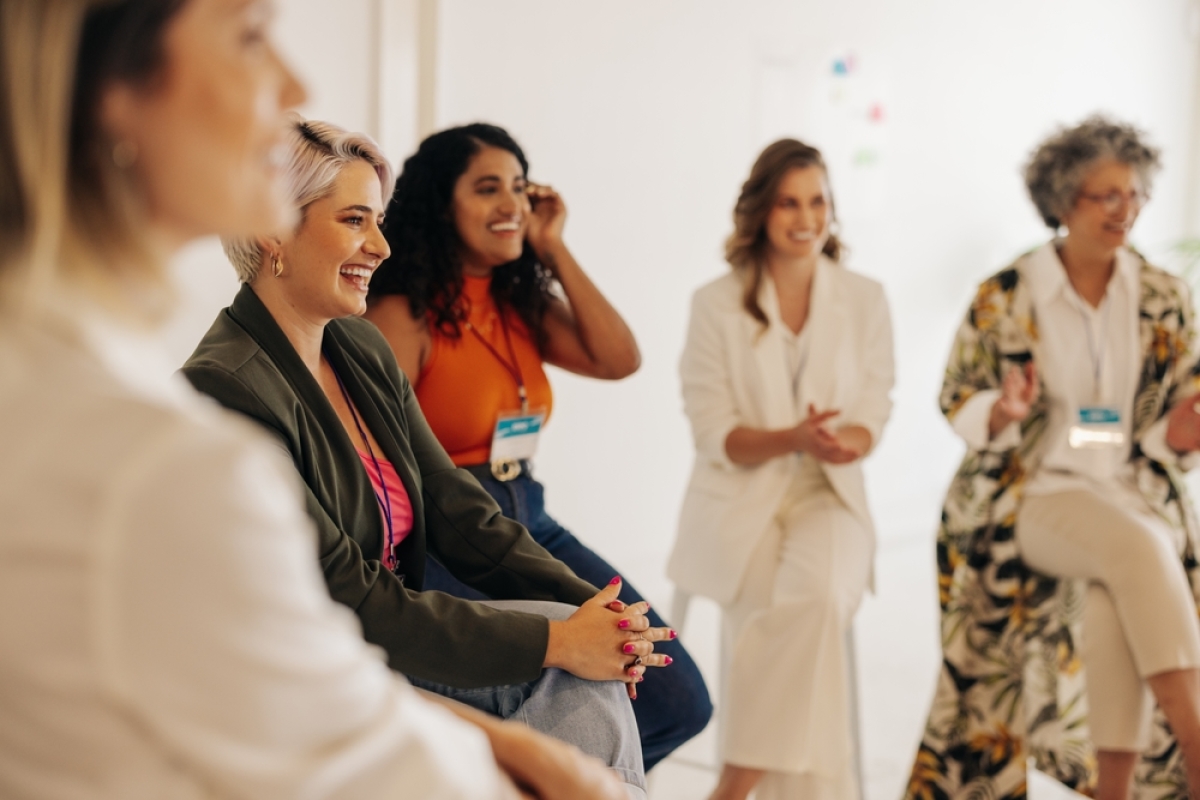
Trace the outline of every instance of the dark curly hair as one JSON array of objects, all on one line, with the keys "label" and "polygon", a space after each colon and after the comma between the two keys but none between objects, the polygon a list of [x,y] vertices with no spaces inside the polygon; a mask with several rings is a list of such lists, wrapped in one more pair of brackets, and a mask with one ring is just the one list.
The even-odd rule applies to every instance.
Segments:
[{"label": "dark curly hair", "polygon": [[[387,210],[383,231],[393,255],[378,268],[370,283],[369,299],[396,294],[407,296],[414,319],[430,314],[433,326],[443,335],[460,338],[466,310],[460,301],[464,283],[460,250],[462,243],[455,223],[452,206],[456,182],[468,169],[471,159],[486,146],[500,148],[513,154],[527,176],[529,163],[520,147],[504,129],[483,122],[443,130],[424,139],[416,153],[406,160]],[[519,259],[494,268],[490,291],[499,309],[513,309],[530,330],[540,349],[545,343],[541,324],[552,295],[553,275],[539,260],[527,242]]]}]

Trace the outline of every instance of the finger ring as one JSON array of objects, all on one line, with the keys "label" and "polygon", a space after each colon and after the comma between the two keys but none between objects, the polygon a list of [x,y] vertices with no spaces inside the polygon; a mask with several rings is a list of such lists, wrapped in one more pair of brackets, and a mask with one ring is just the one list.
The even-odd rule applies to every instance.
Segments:
[{"label": "finger ring", "polygon": [[642,665],[644,662],[642,656],[637,656],[633,661],[626,665],[627,669],[630,668]]}]

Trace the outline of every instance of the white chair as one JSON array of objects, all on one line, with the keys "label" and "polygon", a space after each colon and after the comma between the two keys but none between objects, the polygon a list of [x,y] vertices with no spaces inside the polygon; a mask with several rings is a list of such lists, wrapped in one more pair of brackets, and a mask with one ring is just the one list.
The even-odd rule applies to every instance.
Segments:
[{"label": "white chair", "polygon": [[[865,778],[863,766],[860,711],[856,648],[853,625],[846,632],[846,644],[848,659],[848,681],[850,689],[850,706],[855,768],[858,778],[860,799],[865,798]],[[676,587],[672,598],[670,620],[674,630],[681,634],[685,626],[693,594]],[[719,658],[718,686],[723,685],[726,660],[722,652]],[[715,705],[719,714],[719,697]]]}]

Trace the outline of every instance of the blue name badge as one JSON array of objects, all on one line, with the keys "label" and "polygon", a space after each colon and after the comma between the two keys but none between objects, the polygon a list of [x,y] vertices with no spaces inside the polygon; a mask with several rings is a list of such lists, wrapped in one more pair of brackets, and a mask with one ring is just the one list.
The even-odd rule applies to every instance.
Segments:
[{"label": "blue name badge", "polygon": [[1122,447],[1126,441],[1120,409],[1115,406],[1092,405],[1079,407],[1076,421],[1069,431],[1069,443],[1072,448],[1083,449],[1108,449]]},{"label": "blue name badge", "polygon": [[1090,407],[1084,407],[1079,409],[1079,422],[1083,424],[1120,424],[1120,412],[1116,408],[1103,406],[1092,406]]},{"label": "blue name badge", "polygon": [[532,458],[535,454],[540,433],[547,414],[543,409],[529,413],[520,413],[502,414],[498,417],[493,436],[490,457],[491,462],[527,459]]}]

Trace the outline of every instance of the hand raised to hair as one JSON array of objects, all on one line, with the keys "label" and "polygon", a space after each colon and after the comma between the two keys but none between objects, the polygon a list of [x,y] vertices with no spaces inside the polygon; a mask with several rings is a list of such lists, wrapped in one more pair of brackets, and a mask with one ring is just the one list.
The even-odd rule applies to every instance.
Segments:
[{"label": "hand raised to hair", "polygon": [[549,256],[554,248],[561,246],[567,213],[566,206],[560,195],[550,187],[536,184],[526,184],[526,194],[531,204],[526,239],[546,265],[553,271],[555,259]]}]

